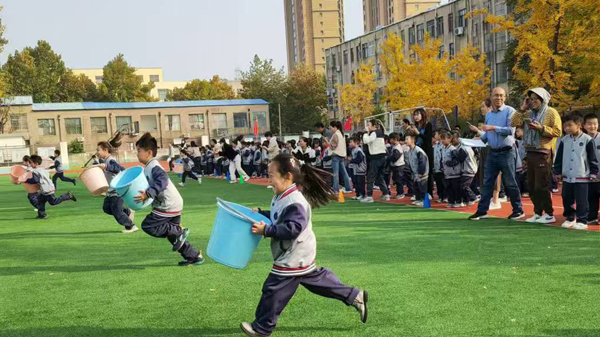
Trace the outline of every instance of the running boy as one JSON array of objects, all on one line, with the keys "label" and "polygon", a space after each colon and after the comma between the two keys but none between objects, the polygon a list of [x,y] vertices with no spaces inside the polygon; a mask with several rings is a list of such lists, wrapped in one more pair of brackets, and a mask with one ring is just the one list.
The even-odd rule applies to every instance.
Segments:
[{"label": "running boy", "polygon": [[[35,212],[37,212],[37,205],[39,197],[39,191],[35,191],[37,192],[29,193],[28,192],[27,197],[30,203],[34,208]],[[22,159],[23,161],[23,165],[25,166],[25,170],[28,172],[32,172],[33,170],[31,166],[31,160],[29,155],[25,155]]]},{"label": "running boy", "polygon": [[58,179],[59,179],[63,181],[70,182],[74,185],[76,185],[76,183],[75,179],[73,179],[69,178],[64,175],[64,170],[62,164],[61,153],[59,150],[55,150],[54,153],[55,154],[54,159],[54,165],[50,166],[49,170],[50,169],[54,169],[57,171],[56,172],[52,178],[52,180],[55,190],[57,187],[56,183]]},{"label": "running boy", "polygon": [[38,197],[37,207],[38,211],[37,219],[46,219],[47,215],[45,209],[46,202],[53,206],[57,205],[68,200],[77,201],[76,197],[70,192],[63,194],[57,198],[55,195],[55,189],[54,185],[50,179],[48,171],[40,165],[42,164],[42,158],[37,155],[30,156],[32,171],[32,178],[26,180],[27,183],[32,184],[40,184],[40,193]]},{"label": "running boy", "polygon": [[153,209],[147,216],[142,223],[142,230],[151,236],[159,238],[167,238],[172,246],[173,251],[178,251],[185,260],[179,262],[179,266],[199,265],[203,263],[204,259],[200,251],[196,249],[187,241],[190,231],[189,229],[181,227],[181,214],[183,207],[183,199],[156,158],[158,148],[156,139],[146,132],[136,143],[138,160],[145,165],[144,174],[148,180],[149,186],[147,190],[141,192],[135,198],[137,202],[143,202],[150,198],[153,199],[152,205]]},{"label": "running boy", "polygon": [[[123,233],[132,233],[138,231],[138,228],[134,225],[133,220],[134,212],[124,206],[124,200],[118,195],[114,189],[110,188],[106,191],[106,197],[103,206],[103,210],[106,214],[113,215],[118,224],[124,227]],[[111,147],[108,142],[103,141],[97,144],[97,155],[101,161],[97,166],[104,170],[105,177],[109,185],[114,177],[120,172],[125,170],[125,168],[121,166],[111,154]]]},{"label": "running boy", "polygon": [[[554,164],[554,174],[557,176],[562,175],[563,185],[562,192],[564,213],[563,214],[566,220],[560,227],[582,230],[588,228],[587,223],[589,207],[588,202],[588,188],[589,182],[597,180],[598,170],[598,163],[595,151],[594,142],[591,137],[581,131],[582,118],[578,113],[573,113],[564,117],[563,125],[566,135],[562,137],[562,140],[558,148]],[[576,210],[572,207],[576,204]]]},{"label": "running boy", "polygon": [[[368,292],[342,284],[338,277],[331,271],[325,268],[317,268],[315,261],[317,248],[315,235],[312,230],[312,208],[327,204],[335,195],[331,186],[326,183],[323,177],[326,173],[306,164],[302,165],[297,159],[287,154],[280,154],[273,159],[269,166],[269,180],[273,187],[275,195],[271,203],[271,211],[254,210],[271,219],[272,225],[266,226],[264,222],[252,224],[252,234],[271,238],[271,249],[275,261],[262,289],[262,296],[255,313],[255,320],[251,323],[243,322],[240,329],[249,336],[269,336],[275,328],[279,316],[295,293],[300,284],[313,293],[338,300],[355,307],[359,311],[362,323],[367,322],[367,312]],[[298,188],[297,184],[303,188],[301,193]]]},{"label": "running boy", "polygon": [[198,176],[197,176],[195,172],[193,172],[193,169],[195,165],[193,160],[189,156],[187,152],[182,150],[181,153],[181,157],[183,164],[183,169],[184,171],[182,175],[182,179],[180,183],[179,182],[179,186],[184,187],[185,185],[186,177],[190,177],[191,178],[198,181],[198,185],[202,183],[202,178]]}]

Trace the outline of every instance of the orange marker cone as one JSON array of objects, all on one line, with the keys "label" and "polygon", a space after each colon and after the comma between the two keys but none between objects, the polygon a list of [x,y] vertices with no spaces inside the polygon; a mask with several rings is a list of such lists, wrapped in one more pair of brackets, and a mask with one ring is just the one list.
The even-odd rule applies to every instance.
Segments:
[{"label": "orange marker cone", "polygon": [[338,198],[338,202],[341,203],[345,203],[345,198],[342,190],[340,190],[339,193]]}]

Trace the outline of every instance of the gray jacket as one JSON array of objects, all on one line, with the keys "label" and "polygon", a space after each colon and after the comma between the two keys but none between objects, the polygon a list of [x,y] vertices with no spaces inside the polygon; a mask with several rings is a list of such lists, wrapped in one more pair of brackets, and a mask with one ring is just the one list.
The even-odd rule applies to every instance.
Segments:
[{"label": "gray jacket", "polygon": [[410,152],[408,161],[412,172],[414,181],[420,181],[428,179],[429,171],[429,167],[427,154],[418,146],[415,146]]},{"label": "gray jacket", "polygon": [[455,150],[455,146],[449,145],[443,147],[442,152],[442,160],[444,176],[445,179],[450,179],[459,178],[461,174],[461,166],[457,159],[453,155],[453,151]]},{"label": "gray jacket", "polygon": [[[109,155],[106,159],[99,160],[106,165],[104,172],[105,177],[109,185],[115,176],[125,168],[118,164],[115,158]],[[114,196],[119,196],[113,188],[109,188],[106,193],[106,195],[111,197]]]},{"label": "gray jacket", "polygon": [[55,187],[49,175],[48,170],[40,166],[36,167],[38,168],[33,169],[32,174],[35,180],[37,180],[40,185],[40,190],[41,194],[46,195],[50,195],[55,193]]},{"label": "gray jacket", "polygon": [[433,165],[434,173],[443,173],[443,167],[442,163],[443,151],[444,147],[440,142],[436,142],[434,146],[433,147],[434,157],[434,161]]},{"label": "gray jacket", "polygon": [[554,174],[561,174],[563,178],[563,182],[572,183],[588,183],[590,178],[596,178],[598,171],[598,163],[596,155],[595,143],[589,135],[582,132],[576,137],[569,135],[564,136],[558,148],[554,165]]},{"label": "gray jacket", "polygon": [[159,163],[156,158],[152,158],[146,165],[144,172],[149,184],[149,187],[146,192],[148,196],[154,199],[152,204],[153,208],[152,212],[159,216],[168,217],[175,217],[180,215],[183,207],[183,200],[181,196],[174,185],[170,180],[166,172]]},{"label": "gray jacket", "polygon": [[352,158],[349,167],[353,169],[354,173],[354,175],[365,175],[367,170],[366,157],[363,151],[360,147],[356,146],[353,150],[352,148],[351,154]]}]

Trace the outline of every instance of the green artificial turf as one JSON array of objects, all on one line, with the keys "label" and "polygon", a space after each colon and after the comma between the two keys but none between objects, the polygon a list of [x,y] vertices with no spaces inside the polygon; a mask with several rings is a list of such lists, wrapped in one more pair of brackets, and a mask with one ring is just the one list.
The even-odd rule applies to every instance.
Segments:
[{"label": "green artificial turf", "polygon": [[[468,222],[464,214],[385,204],[364,205],[348,201],[313,211],[313,222],[318,244],[317,264],[334,270],[343,282],[370,291],[369,323],[362,324],[355,309],[333,300],[319,297],[301,288],[280,317],[275,336],[600,336],[600,272],[598,265],[600,232],[571,231],[499,219]],[[59,192],[73,190],[80,200],[48,208],[49,220],[37,220],[21,186],[12,185],[6,177],[0,177],[0,336],[237,336],[240,321],[251,321],[272,261],[267,239],[262,241],[249,266],[244,270],[234,270],[210,260],[200,267],[177,267],[179,259],[165,239],[152,238],[142,231],[125,236],[113,218],[101,212],[103,198],[94,198],[79,183],[76,188],[59,180]],[[202,250],[206,249],[216,210],[215,197],[255,207],[268,207],[273,192],[264,187],[249,185],[232,185],[206,178],[202,187],[191,181],[181,191],[185,203],[182,224],[191,229],[190,242]],[[138,226],[148,210],[136,214]]]}]

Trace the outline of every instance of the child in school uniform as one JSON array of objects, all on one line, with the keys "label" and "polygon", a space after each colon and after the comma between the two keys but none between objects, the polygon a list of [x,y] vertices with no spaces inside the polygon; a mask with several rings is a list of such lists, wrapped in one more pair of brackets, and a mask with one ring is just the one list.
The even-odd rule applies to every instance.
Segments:
[{"label": "child in school uniform", "polygon": [[434,157],[434,163],[433,167],[434,173],[434,179],[436,186],[438,198],[437,202],[439,203],[448,202],[445,188],[443,168],[442,159],[444,146],[441,141],[441,136],[442,129],[438,129],[435,133],[435,143],[433,147]]},{"label": "child in school uniform", "polygon": [[70,182],[74,185],[76,185],[76,183],[75,179],[73,179],[69,178],[64,175],[64,169],[62,165],[61,153],[59,150],[55,150],[54,153],[54,165],[50,166],[49,169],[55,169],[56,172],[52,178],[52,182],[56,190],[57,186],[56,183],[59,178],[62,181]]},{"label": "child in school uniform", "polygon": [[460,170],[461,168],[459,162],[452,155],[455,149],[452,145],[452,134],[446,130],[441,133],[441,138],[443,146],[442,153],[442,168],[444,173],[445,183],[445,190],[447,191],[448,201],[447,208],[454,208],[461,207],[460,200]]},{"label": "child in school uniform", "polygon": [[205,154],[207,165],[207,169],[206,174],[209,175],[213,175],[215,172],[215,168],[214,161],[215,163],[214,154],[212,150],[208,145],[204,148],[206,149]]},{"label": "child in school uniform", "polygon": [[249,144],[243,141],[242,146],[242,153],[241,151],[242,159],[242,167],[249,177],[252,177],[254,172],[253,171],[253,151]]},{"label": "child in school uniform", "polygon": [[349,141],[350,150],[351,156],[350,166],[354,174],[353,178],[354,188],[356,192],[356,196],[352,199],[361,201],[366,195],[365,189],[366,185],[365,179],[367,168],[366,157],[363,151],[359,145],[360,140],[356,137],[351,137]]},{"label": "child in school uniform", "polygon": [[[555,176],[562,176],[563,185],[562,192],[564,213],[563,214],[566,220],[560,227],[582,230],[588,228],[587,224],[589,208],[588,199],[588,189],[590,181],[596,181],[598,173],[598,162],[596,156],[595,142],[590,136],[582,132],[581,128],[583,119],[578,113],[573,113],[564,117],[563,124],[566,134],[562,139],[557,151],[553,169]],[[572,208],[576,204],[576,209]]]},{"label": "child in school uniform", "polygon": [[262,177],[261,171],[262,155],[262,150],[260,144],[261,143],[256,143],[254,147],[255,147],[253,154],[253,176],[257,177],[258,178]]},{"label": "child in school uniform", "polygon": [[[110,188],[106,192],[106,196],[103,205],[103,210],[106,214],[114,216],[117,223],[125,228],[122,232],[125,233],[132,233],[138,231],[138,229],[134,224],[133,220],[134,212],[124,206],[124,200],[118,195],[114,189]],[[96,152],[101,161],[97,166],[104,170],[105,177],[109,185],[114,177],[120,172],[126,169],[118,163],[111,153],[111,147],[109,142],[98,142]]]},{"label": "child in school uniform", "polygon": [[145,165],[144,172],[149,184],[148,189],[135,196],[136,202],[143,202],[152,197],[152,212],[148,214],[142,223],[142,230],[151,236],[159,238],[168,238],[173,250],[179,253],[185,259],[177,264],[180,266],[196,266],[203,263],[204,259],[200,251],[193,247],[187,240],[191,230],[181,227],[181,214],[183,207],[183,199],[156,158],[158,148],[156,139],[146,132],[136,143],[138,160]]},{"label": "child in school uniform", "polygon": [[[309,165],[303,165],[295,158],[286,154],[280,154],[273,159],[269,166],[269,178],[273,186],[275,195],[271,203],[270,212],[259,209],[254,210],[271,219],[272,225],[266,226],[264,222],[252,224],[252,234],[271,238],[271,248],[274,259],[273,267],[262,288],[262,295],[255,313],[255,318],[252,323],[242,322],[240,328],[249,336],[269,336],[275,329],[279,316],[301,285],[312,292],[325,297],[336,299],[357,309],[364,324],[367,320],[368,292],[342,284],[338,277],[329,269],[316,267],[316,239],[312,229],[312,208],[326,204],[336,196],[331,186],[322,178],[325,173]],[[301,186],[302,192],[297,188]]]},{"label": "child in school uniform", "polygon": [[413,176],[413,185],[415,196],[415,200],[412,204],[419,206],[423,206],[424,202],[425,193],[427,193],[427,183],[429,175],[429,160],[426,153],[421,148],[416,145],[416,134],[409,132],[405,138],[406,144],[410,149],[408,160]]},{"label": "child in school uniform", "polygon": [[26,183],[33,184],[40,184],[40,193],[38,197],[37,207],[38,213],[37,219],[46,219],[47,217],[45,206],[46,202],[53,206],[60,204],[64,201],[71,200],[75,202],[77,201],[76,197],[70,192],[65,193],[58,197],[55,196],[55,188],[53,183],[50,178],[47,170],[41,166],[42,162],[42,158],[37,155],[31,155],[30,159],[32,170],[32,178],[26,180]]},{"label": "child in school uniform", "polygon": [[[39,191],[35,191],[37,192],[29,193],[28,192],[27,197],[30,203],[34,208],[35,212],[37,212],[37,206],[39,195]],[[31,160],[29,155],[25,155],[22,159],[24,167],[27,172],[31,172],[34,170],[31,166]]]},{"label": "child in school uniform", "polygon": [[[594,224],[598,223],[598,217],[600,197],[600,180],[598,177],[594,180],[590,180],[588,188],[588,202],[589,206],[588,219],[588,224]],[[599,120],[595,113],[589,113],[584,118],[584,128],[586,132],[591,138],[594,144],[596,159],[600,161],[600,137],[598,131]]]},{"label": "child in school uniform", "polygon": [[187,152],[183,150],[181,152],[181,157],[183,164],[183,169],[184,171],[182,175],[182,179],[180,183],[179,182],[179,186],[184,187],[185,185],[186,178],[189,177],[193,179],[198,181],[198,185],[202,183],[202,178],[196,175],[196,174],[193,170],[193,169],[195,165],[193,160],[189,156]]},{"label": "child in school uniform", "polygon": [[478,164],[473,149],[460,143],[458,132],[453,132],[452,144],[455,148],[452,155],[460,164],[460,169],[461,173],[460,180],[460,194],[461,204],[465,204],[468,206],[475,204],[477,199],[475,193],[471,190],[471,185],[477,172]]},{"label": "child in school uniform", "polygon": [[405,165],[402,166],[401,169],[403,181],[404,186],[406,186],[406,193],[404,193],[405,197],[410,197],[411,201],[415,201],[414,191],[413,186],[413,176],[412,171],[408,162],[410,151],[410,146],[406,145],[405,136],[403,136],[401,143],[401,147],[403,152],[403,156],[405,159]]},{"label": "child in school uniform", "polygon": [[326,175],[326,180],[329,184],[333,185],[332,173],[333,175],[332,162],[332,156],[333,152],[329,144],[329,140],[327,138],[323,138],[323,148],[321,156],[321,160],[323,165],[323,170],[326,172],[331,173]]},{"label": "child in school uniform", "polygon": [[396,185],[397,192],[393,199],[401,199],[405,197],[404,192],[404,185],[403,174],[402,170],[405,165],[405,161],[404,152],[400,143],[400,137],[398,133],[391,133],[389,136],[389,141],[391,146],[390,151],[390,155],[386,158],[389,165],[393,183]]}]

